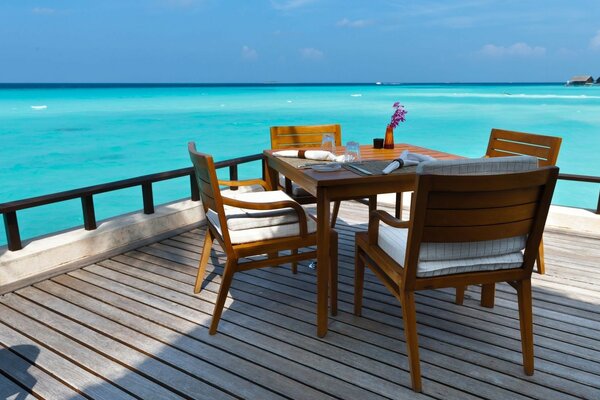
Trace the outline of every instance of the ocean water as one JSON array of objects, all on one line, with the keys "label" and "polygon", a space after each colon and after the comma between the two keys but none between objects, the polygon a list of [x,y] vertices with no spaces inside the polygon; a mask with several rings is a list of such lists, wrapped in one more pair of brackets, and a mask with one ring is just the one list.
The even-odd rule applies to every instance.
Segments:
[{"label": "ocean water", "polygon": [[[491,127],[559,136],[563,138],[558,163],[564,173],[600,175],[600,87],[565,87],[560,84],[427,84],[423,85],[323,85],[161,86],[146,87],[130,86],[70,87],[66,86],[0,86],[0,203],[189,166],[187,142],[193,140],[201,151],[211,153],[219,160],[257,153],[270,146],[269,126],[332,123],[341,123],[343,140],[371,143],[373,137],[383,137],[395,101],[400,101],[408,109],[407,120],[395,130],[395,142],[405,142],[470,157],[480,157],[485,151]],[[17,212],[23,239],[82,225],[81,206],[78,200]],[[133,188],[94,197],[98,220],[142,209],[141,189]],[[552,203],[587,208],[595,208],[599,189],[597,184],[560,182]],[[155,202],[159,204],[189,196],[188,178],[155,184]],[[240,168],[240,178],[247,178],[261,174],[259,162]],[[4,229],[0,230],[0,244],[6,243]]]}]

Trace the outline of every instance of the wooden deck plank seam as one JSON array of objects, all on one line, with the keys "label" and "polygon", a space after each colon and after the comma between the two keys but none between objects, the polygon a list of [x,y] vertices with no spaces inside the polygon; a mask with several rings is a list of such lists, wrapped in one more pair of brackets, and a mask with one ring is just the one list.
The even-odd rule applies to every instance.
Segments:
[{"label": "wooden deck plank seam", "polygon": [[[157,325],[161,326],[166,329],[176,332],[193,340],[197,341],[201,341],[201,340],[182,331],[176,331],[167,325],[162,325],[158,322],[138,315],[132,314],[136,317],[140,318]],[[251,359],[246,359],[240,355],[226,349],[222,348],[222,351],[236,357],[246,361],[251,362]],[[96,298],[94,297],[93,299],[120,310],[124,312],[131,313],[125,309]],[[115,322],[138,332],[142,334],[147,335],[147,334],[140,330],[136,330],[134,326],[122,324],[116,321]],[[57,282],[57,284],[65,287],[81,294],[85,296],[87,294],[85,293],[61,284]],[[281,372],[277,370],[274,367],[270,368],[266,365],[263,365],[264,368],[269,370],[275,373]],[[160,339],[156,338],[155,339],[160,341],[169,346],[174,346]],[[192,356],[199,358],[197,355],[187,352]],[[296,381],[302,383],[301,381],[293,378],[289,378]],[[249,378],[238,374],[242,378],[248,379]],[[71,303],[80,307],[82,305]],[[285,394],[279,393],[285,397],[287,397]],[[180,350],[185,352],[184,348]],[[264,387],[266,385],[260,385]]]}]

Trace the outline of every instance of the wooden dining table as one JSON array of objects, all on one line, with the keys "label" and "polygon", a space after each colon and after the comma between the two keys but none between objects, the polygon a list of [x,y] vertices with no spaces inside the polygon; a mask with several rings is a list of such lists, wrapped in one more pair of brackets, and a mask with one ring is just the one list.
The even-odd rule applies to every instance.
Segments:
[{"label": "wooden dining table", "polygon": [[[317,334],[320,338],[326,335],[328,328],[328,308],[330,263],[328,250],[330,246],[331,231],[330,220],[330,205],[332,201],[371,197],[385,193],[399,193],[413,190],[415,186],[415,167],[405,168],[389,175],[365,175],[357,171],[345,168],[329,172],[321,172],[308,168],[298,167],[298,159],[273,156],[274,150],[265,150],[265,179],[272,190],[277,190],[280,174],[284,175],[316,197],[317,215],[317,307],[316,311],[317,321]],[[395,160],[405,150],[412,152],[431,156],[437,159],[454,159],[458,156],[447,153],[408,144],[395,144],[395,149],[375,149],[370,146],[360,145],[361,161],[365,162],[365,167],[370,161],[379,160]],[[345,151],[343,147],[339,147],[335,150],[341,155]],[[332,304],[332,314],[336,313],[337,307]],[[317,161],[309,160],[302,160],[308,163]]]}]

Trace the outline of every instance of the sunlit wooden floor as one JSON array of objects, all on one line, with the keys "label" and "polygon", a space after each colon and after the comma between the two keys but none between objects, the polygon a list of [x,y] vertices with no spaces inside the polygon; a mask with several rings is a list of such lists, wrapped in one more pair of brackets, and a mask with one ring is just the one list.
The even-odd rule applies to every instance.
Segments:
[{"label": "sunlit wooden floor", "polygon": [[159,399],[182,398],[222,399],[233,398],[264,399],[280,398],[295,399],[416,399],[423,398],[454,399],[484,398],[495,399],[562,399],[577,398],[600,399],[600,239],[550,231],[545,234],[547,275],[534,275],[535,375],[527,378],[522,370],[515,292],[507,285],[498,286],[495,309],[480,308],[478,288],[470,287],[463,306],[453,305],[453,292],[442,290],[424,292],[416,295],[423,381],[423,395],[411,392],[402,328],[401,307],[370,274],[367,278],[363,317],[357,318],[352,315],[353,233],[366,227],[367,207],[344,201],[338,227],[340,234],[340,314],[330,319],[330,331],[323,340],[315,336],[315,272],[304,265],[294,277],[287,266],[236,274],[217,336],[208,336],[208,328],[224,259],[219,249],[213,251],[208,284],[199,297],[191,293],[204,232],[202,228],[149,245],[0,297],[0,398],[48,398]]}]

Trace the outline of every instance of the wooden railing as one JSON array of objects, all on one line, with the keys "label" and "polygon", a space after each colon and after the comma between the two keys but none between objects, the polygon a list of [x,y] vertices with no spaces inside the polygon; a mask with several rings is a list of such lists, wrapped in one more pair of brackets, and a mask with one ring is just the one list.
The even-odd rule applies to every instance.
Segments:
[{"label": "wooden railing", "polygon": [[[574,175],[576,174],[559,174],[559,179],[573,181],[592,183],[596,183],[600,184],[600,177],[598,176]],[[600,215],[600,191],[599,193],[598,200],[596,209],[595,213]]]},{"label": "wooden railing", "polygon": [[[7,240],[8,249],[14,251],[22,249],[20,234],[17,216],[17,211],[79,198],[81,200],[84,225],[85,230],[93,230],[97,228],[93,196],[99,194],[137,186],[142,188],[143,209],[145,214],[154,214],[153,183],[182,177],[190,176],[190,183],[191,199],[197,202],[200,198],[198,188],[192,167],[175,170],[97,185],[46,195],[19,200],[0,204],[0,212],[3,216]],[[238,180],[238,165],[263,159],[262,153],[243,157],[231,159],[215,163],[216,169],[229,168],[230,180]]]},{"label": "wooden railing", "polygon": [[[20,235],[17,216],[17,211],[78,198],[81,199],[84,224],[86,230],[96,230],[96,221],[93,196],[99,194],[137,186],[141,186],[144,214],[154,214],[154,205],[152,184],[156,182],[188,176],[190,180],[191,199],[197,202],[200,198],[197,185],[192,167],[180,169],[97,185],[36,197],[9,202],[0,204],[0,212],[3,216],[7,239],[8,249],[14,251],[22,249],[22,245]],[[226,160],[214,164],[217,169],[229,168],[230,180],[238,180],[238,165],[245,163],[261,160],[265,157],[261,154],[247,156]],[[600,177],[568,174],[560,174],[558,179],[600,184]],[[599,194],[596,214],[600,214],[600,192]]]}]

